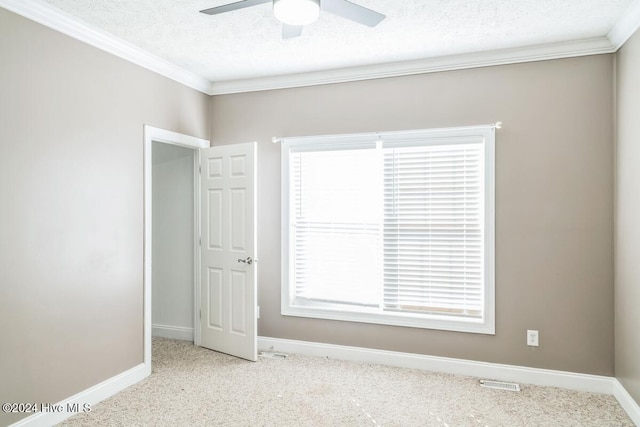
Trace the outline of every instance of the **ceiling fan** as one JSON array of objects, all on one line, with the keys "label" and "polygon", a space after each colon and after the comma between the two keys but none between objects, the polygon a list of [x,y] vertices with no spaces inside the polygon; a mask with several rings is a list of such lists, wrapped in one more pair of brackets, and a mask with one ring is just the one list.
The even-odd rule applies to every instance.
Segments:
[{"label": "ceiling fan", "polygon": [[210,15],[214,15],[272,2],[275,17],[283,23],[282,37],[286,39],[300,36],[304,25],[310,24],[318,18],[320,10],[325,11],[350,20],[373,28],[382,21],[386,16],[373,10],[369,9],[346,0],[245,0],[203,10],[199,12]]}]

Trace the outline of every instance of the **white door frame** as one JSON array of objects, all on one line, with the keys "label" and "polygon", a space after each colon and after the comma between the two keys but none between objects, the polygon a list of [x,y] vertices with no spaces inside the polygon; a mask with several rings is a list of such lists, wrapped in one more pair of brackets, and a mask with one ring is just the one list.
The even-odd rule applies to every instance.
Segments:
[{"label": "white door frame", "polygon": [[197,346],[199,342],[199,288],[200,274],[199,269],[200,257],[199,253],[200,221],[200,181],[199,177],[200,149],[210,147],[210,141],[150,126],[144,124],[144,271],[143,278],[144,284],[143,288],[144,320],[144,363],[146,376],[151,375],[152,329],[152,308],[151,304],[152,284],[152,143],[156,142],[174,145],[192,149],[195,151],[194,184],[194,193],[196,205],[194,211],[194,339]]}]

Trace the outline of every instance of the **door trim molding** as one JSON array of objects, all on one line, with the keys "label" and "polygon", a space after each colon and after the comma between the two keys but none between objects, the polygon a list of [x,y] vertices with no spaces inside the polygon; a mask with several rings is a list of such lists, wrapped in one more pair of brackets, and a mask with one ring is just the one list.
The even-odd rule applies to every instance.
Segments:
[{"label": "door trim molding", "polygon": [[[152,309],[151,304],[152,274],[152,143],[156,142],[180,146],[196,150],[194,173],[194,195],[199,195],[199,172],[200,156],[199,149],[209,147],[210,141],[167,130],[144,125],[144,271],[143,278],[144,284],[143,288],[144,302],[144,365],[150,375],[151,369],[152,337]],[[200,222],[200,208],[198,202],[194,209],[194,291],[199,288],[199,246],[198,242]],[[194,292],[194,330],[196,337],[199,330],[199,320],[196,302],[199,301],[199,296]]]}]

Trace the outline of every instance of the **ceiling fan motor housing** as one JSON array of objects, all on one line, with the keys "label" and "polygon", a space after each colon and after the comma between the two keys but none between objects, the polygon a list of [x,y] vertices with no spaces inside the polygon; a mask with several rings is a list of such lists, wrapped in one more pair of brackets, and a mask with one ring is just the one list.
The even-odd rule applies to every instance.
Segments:
[{"label": "ceiling fan motor housing", "polygon": [[273,7],[275,17],[285,24],[295,26],[302,26],[307,25],[313,22],[318,18],[320,10],[320,0],[273,0]]}]

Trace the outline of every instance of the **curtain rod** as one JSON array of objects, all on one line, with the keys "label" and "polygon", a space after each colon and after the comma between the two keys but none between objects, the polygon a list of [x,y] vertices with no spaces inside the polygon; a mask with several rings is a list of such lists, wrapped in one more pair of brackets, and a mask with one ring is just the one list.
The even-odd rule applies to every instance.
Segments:
[{"label": "curtain rod", "polygon": [[[487,125],[494,129],[498,129],[496,130],[502,129],[503,125],[503,121],[497,121],[497,122]],[[273,144],[280,142],[282,142],[283,137],[279,137],[273,136],[271,140]],[[379,135],[381,133],[386,133],[384,132],[373,132],[370,134],[375,135],[375,134]],[[471,126],[474,127],[476,126]]]}]

